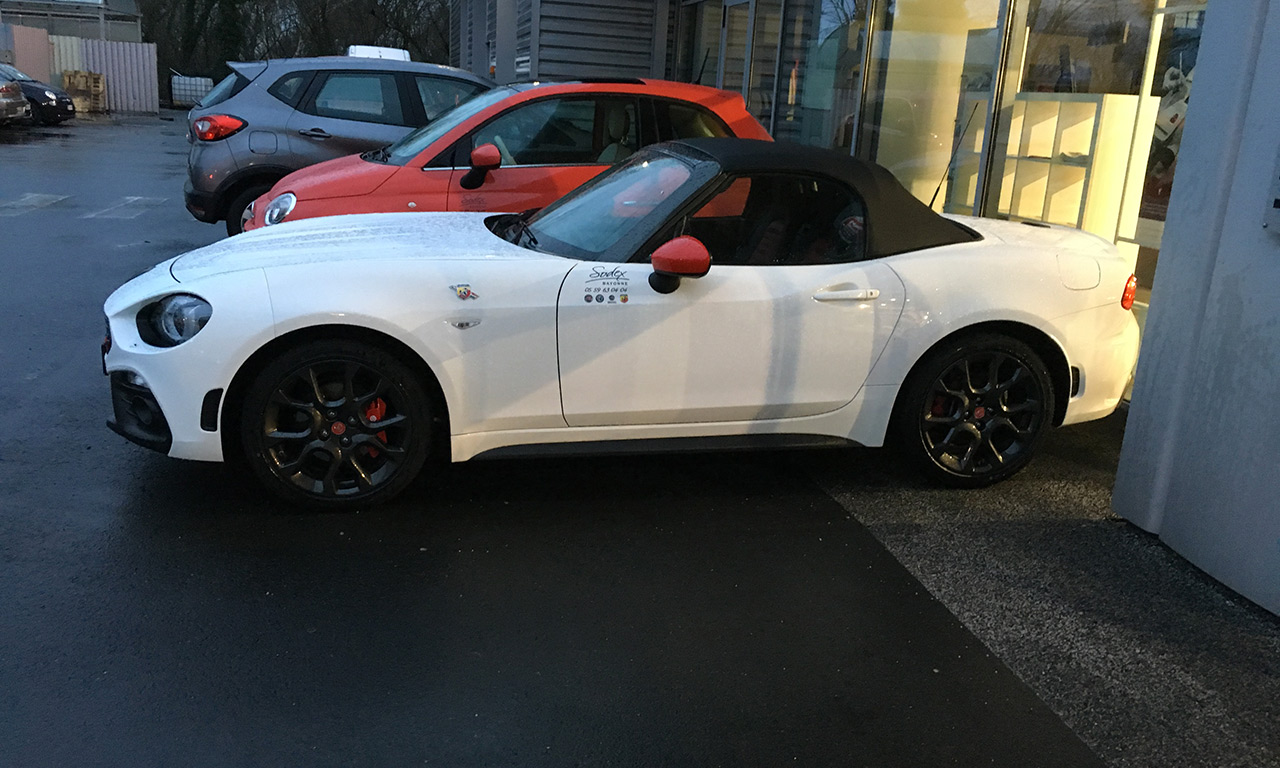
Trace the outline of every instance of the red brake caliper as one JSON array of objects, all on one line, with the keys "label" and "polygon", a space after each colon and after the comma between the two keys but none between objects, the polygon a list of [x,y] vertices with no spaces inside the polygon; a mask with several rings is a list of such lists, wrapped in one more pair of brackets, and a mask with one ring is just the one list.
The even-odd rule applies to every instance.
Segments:
[{"label": "red brake caliper", "polygon": [[[385,402],[382,398],[377,398],[367,405],[365,416],[369,422],[374,423],[382,420],[386,416],[387,406]],[[376,448],[368,447],[367,449],[370,457],[375,459],[379,452]],[[377,437],[385,444],[387,437],[386,431],[384,430],[377,433]]]},{"label": "red brake caliper", "polygon": [[946,401],[944,397],[939,395],[935,397],[931,410],[931,415],[938,417],[945,415],[945,409]]}]

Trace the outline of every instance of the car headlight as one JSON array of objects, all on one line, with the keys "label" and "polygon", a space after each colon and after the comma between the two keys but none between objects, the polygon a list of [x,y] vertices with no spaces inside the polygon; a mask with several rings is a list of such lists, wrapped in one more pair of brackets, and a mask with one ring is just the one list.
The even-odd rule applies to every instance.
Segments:
[{"label": "car headlight", "polygon": [[284,193],[271,201],[267,206],[264,213],[264,224],[269,226],[277,224],[284,220],[287,215],[294,209],[297,199],[293,193]]},{"label": "car headlight", "polygon": [[52,103],[56,103],[57,95],[53,92],[49,90],[45,90],[44,94],[48,100]]},{"label": "car headlight", "polygon": [[208,302],[196,296],[188,294],[172,294],[145,306],[137,315],[137,326],[141,339],[150,346],[173,347],[188,341],[203,329],[212,316],[212,307]]}]

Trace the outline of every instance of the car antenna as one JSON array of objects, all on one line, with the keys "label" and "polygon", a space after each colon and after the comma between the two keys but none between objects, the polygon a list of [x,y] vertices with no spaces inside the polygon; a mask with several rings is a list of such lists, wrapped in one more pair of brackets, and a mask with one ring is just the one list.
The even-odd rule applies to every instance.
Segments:
[{"label": "car antenna", "polygon": [[701,83],[702,78],[710,52],[709,46],[704,53],[704,57],[699,67],[697,75],[692,81],[694,83]]},{"label": "car antenna", "polygon": [[980,102],[975,102],[970,115],[960,136],[955,143],[950,157],[937,186],[928,206],[932,208],[939,192],[950,170],[961,143],[964,137],[967,133]]}]

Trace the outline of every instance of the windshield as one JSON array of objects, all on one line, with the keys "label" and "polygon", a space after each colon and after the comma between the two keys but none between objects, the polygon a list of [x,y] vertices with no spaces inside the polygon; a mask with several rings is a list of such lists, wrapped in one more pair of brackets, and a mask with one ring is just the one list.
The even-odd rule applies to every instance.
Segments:
[{"label": "windshield", "polygon": [[516,92],[510,88],[497,88],[478,95],[441,113],[434,121],[413,131],[387,147],[381,155],[385,155],[385,163],[403,166],[445,134],[471,117],[490,106],[499,102]]},{"label": "windshield", "polygon": [[35,82],[34,78],[27,75],[11,65],[5,64],[0,64],[0,75],[16,81],[30,81]]},{"label": "windshield", "polygon": [[694,192],[720,171],[718,165],[711,161],[647,151],[608,171],[531,218],[526,227],[530,244],[540,250],[582,260],[617,262],[626,261]]}]

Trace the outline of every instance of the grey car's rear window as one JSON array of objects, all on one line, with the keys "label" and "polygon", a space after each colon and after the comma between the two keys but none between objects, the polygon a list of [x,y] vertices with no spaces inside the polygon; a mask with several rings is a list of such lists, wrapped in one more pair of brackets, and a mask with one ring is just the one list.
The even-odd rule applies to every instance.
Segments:
[{"label": "grey car's rear window", "polygon": [[238,73],[233,72],[221,81],[199,101],[198,106],[203,107],[211,107],[223,102],[240,92],[249,83],[248,79]]}]

